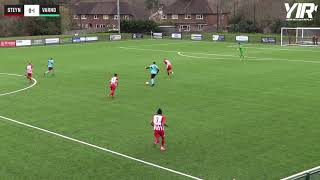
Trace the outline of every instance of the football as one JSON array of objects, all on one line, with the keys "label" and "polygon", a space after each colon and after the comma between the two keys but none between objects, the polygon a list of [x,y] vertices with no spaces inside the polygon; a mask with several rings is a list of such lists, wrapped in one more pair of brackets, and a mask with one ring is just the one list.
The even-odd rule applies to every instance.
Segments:
[{"label": "football", "polygon": [[148,81],[144,83],[147,85],[150,83]]}]

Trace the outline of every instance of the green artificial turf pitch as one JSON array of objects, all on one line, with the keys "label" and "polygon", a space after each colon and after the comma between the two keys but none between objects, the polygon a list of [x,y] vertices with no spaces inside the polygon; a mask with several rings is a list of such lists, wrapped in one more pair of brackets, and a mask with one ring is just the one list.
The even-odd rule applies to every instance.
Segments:
[{"label": "green artificial turf pitch", "polygon": [[[34,66],[34,78],[38,81],[37,85],[27,90],[5,96],[0,96],[0,116],[7,117],[122,153],[130,156],[204,179],[270,180],[284,177],[320,165],[320,146],[319,142],[320,128],[319,118],[320,96],[320,70],[319,49],[315,48],[285,47],[249,44],[244,46],[246,59],[240,62],[236,43],[223,43],[159,40],[133,41],[105,42],[85,44],[25,48],[1,48],[0,73],[24,74],[26,64],[30,60]],[[115,155],[1,119],[0,120],[0,171],[1,179],[187,179],[186,177]],[[159,147],[153,145],[153,132],[150,122],[152,116],[159,107],[163,109],[169,126],[166,130],[167,152],[160,152]],[[23,77],[11,76],[0,74],[0,94],[17,90],[29,86],[29,82]],[[156,86],[152,88],[144,85],[150,76],[145,68],[153,62],[157,62],[161,70],[156,82]],[[119,74],[120,82],[114,99],[108,98],[106,92],[107,82],[115,72]],[[56,64],[56,77],[43,77],[48,57],[54,57]],[[174,73],[171,79],[167,77],[162,60],[165,56],[173,62]]]}]

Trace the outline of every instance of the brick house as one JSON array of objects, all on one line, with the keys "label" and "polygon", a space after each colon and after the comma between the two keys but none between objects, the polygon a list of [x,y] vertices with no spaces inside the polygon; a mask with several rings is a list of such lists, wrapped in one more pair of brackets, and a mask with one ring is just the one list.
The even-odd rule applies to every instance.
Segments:
[{"label": "brick house", "polygon": [[[73,18],[79,28],[82,29],[94,28],[101,29],[113,29],[113,30],[117,29],[117,23],[119,16],[118,18],[117,11],[117,3],[115,2],[79,2],[73,5]],[[134,18],[134,16],[128,4],[129,3],[120,3],[120,15],[121,19],[125,19],[128,20]]]},{"label": "brick house", "polygon": [[213,11],[210,7],[208,0],[177,0],[176,2],[168,6],[163,6],[160,11],[161,13],[160,17],[157,21],[164,25],[174,25],[177,31],[182,32],[190,32],[213,31],[217,30],[217,26],[221,30],[227,30],[229,23],[229,16],[228,18],[229,13],[223,12],[218,13]]}]

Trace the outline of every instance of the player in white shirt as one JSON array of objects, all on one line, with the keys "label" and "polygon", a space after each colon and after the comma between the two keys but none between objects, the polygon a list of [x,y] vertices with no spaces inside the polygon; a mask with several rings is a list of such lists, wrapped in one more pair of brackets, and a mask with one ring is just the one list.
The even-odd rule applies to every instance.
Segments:
[{"label": "player in white shirt", "polygon": [[28,78],[31,83],[32,81],[33,67],[34,66],[30,63],[32,62],[29,62],[26,67],[26,74],[27,80]]},{"label": "player in white shirt", "polygon": [[164,58],[164,61],[163,61],[166,66],[168,76],[170,76],[170,74],[173,74],[173,71],[172,68],[173,70],[171,62],[168,60],[170,59]]},{"label": "player in white shirt", "polygon": [[151,122],[151,126],[153,126],[154,134],[154,139],[155,137],[154,144],[158,144],[159,142],[159,141],[160,136],[162,140],[160,148],[161,151],[165,151],[166,150],[164,146],[165,146],[165,136],[164,127],[168,127],[166,123],[166,117],[162,114],[162,110],[159,108],[157,112],[152,118]]},{"label": "player in white shirt", "polygon": [[116,73],[114,75],[108,83],[109,83],[109,87],[111,91],[109,94],[110,95],[108,96],[113,98],[115,93],[115,91],[118,85],[118,79],[119,81],[118,76]]}]

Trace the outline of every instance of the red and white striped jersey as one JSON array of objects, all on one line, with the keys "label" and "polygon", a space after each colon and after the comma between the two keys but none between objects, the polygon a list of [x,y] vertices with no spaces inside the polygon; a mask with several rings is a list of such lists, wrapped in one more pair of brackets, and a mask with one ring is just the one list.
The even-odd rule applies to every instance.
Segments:
[{"label": "red and white striped jersey", "polygon": [[171,66],[171,62],[167,59],[163,62],[167,65],[167,67]]},{"label": "red and white striped jersey", "polygon": [[115,77],[115,76],[111,78],[110,83],[111,84],[117,85],[118,83],[118,77]]},{"label": "red and white striped jersey", "polygon": [[32,66],[31,64],[28,64],[26,68],[28,74],[32,73],[31,74],[33,73]]},{"label": "red and white striped jersey", "polygon": [[164,125],[166,121],[166,119],[164,115],[154,115],[152,120],[154,128],[154,130],[163,131],[164,129]]}]

